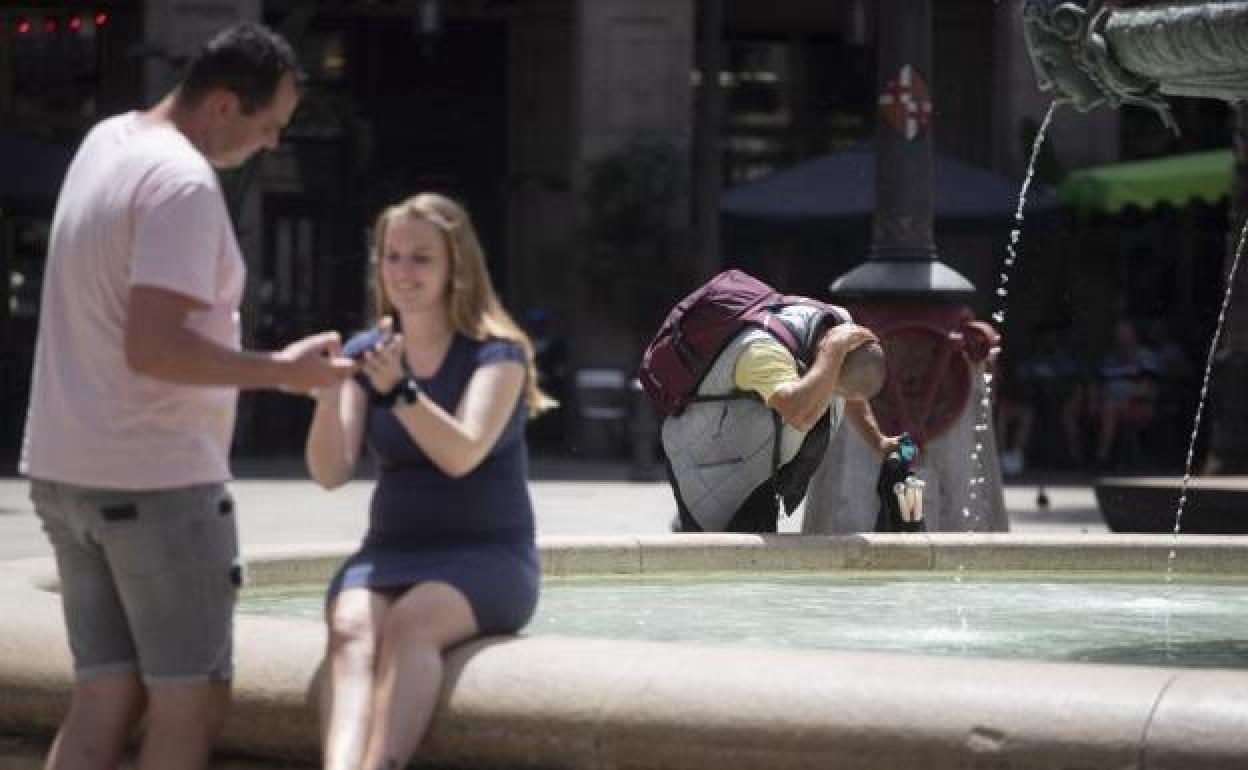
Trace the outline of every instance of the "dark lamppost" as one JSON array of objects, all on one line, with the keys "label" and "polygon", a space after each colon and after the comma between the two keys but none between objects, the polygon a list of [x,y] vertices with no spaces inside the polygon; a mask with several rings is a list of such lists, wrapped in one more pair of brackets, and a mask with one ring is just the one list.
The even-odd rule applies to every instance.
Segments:
[{"label": "dark lamppost", "polygon": [[[884,390],[871,402],[882,431],[891,436],[907,430],[923,448],[928,485],[927,519],[932,529],[1005,529],[993,441],[973,429],[980,408],[970,409],[973,394],[981,391],[977,372],[997,338],[989,325],[976,321],[966,304],[976,291],[971,282],[939,260],[933,236],[932,104],[929,87],[932,15],[930,0],[880,0],[878,31],[879,60],[876,144],[876,199],[871,248],[867,261],[831,283],[832,298],[848,307],[856,321],[871,328],[880,338],[887,355],[888,375]],[[836,511],[873,504],[874,499],[861,499],[862,490],[873,490],[878,461],[869,447],[840,431],[815,481],[808,506],[809,532],[842,532],[856,529]],[[967,511],[980,495],[990,501],[990,512],[972,519],[955,515]],[[986,479],[989,485],[978,492],[969,489],[968,479]]]},{"label": "dark lamppost", "polygon": [[[829,288],[835,298],[849,305],[856,318],[880,334],[889,355],[889,384],[875,404],[877,415],[891,431],[909,430],[922,444],[946,431],[964,412],[969,393],[970,374],[965,357],[967,331],[981,343],[989,331],[983,324],[969,325],[971,315],[966,305],[976,289],[967,279],[939,259],[933,236],[932,105],[929,86],[932,17],[930,0],[884,0],[880,4],[878,94],[876,142],[876,198],[871,249],[867,262],[836,279]],[[973,349],[982,358],[986,345]]]}]

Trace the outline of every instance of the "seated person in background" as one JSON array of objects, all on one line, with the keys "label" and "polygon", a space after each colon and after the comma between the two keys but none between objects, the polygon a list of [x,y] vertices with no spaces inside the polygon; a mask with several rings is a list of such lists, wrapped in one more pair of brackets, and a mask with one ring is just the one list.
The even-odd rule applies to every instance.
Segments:
[{"label": "seated person in background", "polygon": [[1134,324],[1128,319],[1117,321],[1114,331],[1114,346],[1100,362],[1097,372],[1099,390],[1095,412],[1098,418],[1097,452],[1096,461],[1101,467],[1109,463],[1111,450],[1122,426],[1144,427],[1153,421],[1155,412],[1159,371],[1156,358],[1152,351],[1140,344]]},{"label": "seated person in background", "polygon": [[1021,364],[1021,376],[1025,383],[1030,406],[1034,414],[1040,416],[1042,426],[1055,427],[1054,417],[1060,424],[1068,460],[1076,465],[1082,461],[1083,451],[1079,424],[1080,410],[1085,398],[1082,368],[1078,360],[1063,344],[1060,328],[1050,325],[1036,327],[1036,348]]},{"label": "seated person in background", "polygon": [[1145,328],[1145,343],[1155,353],[1159,375],[1158,384],[1158,410],[1157,419],[1163,431],[1158,437],[1161,441],[1182,443],[1185,450],[1199,396],[1200,375],[1187,349],[1176,339],[1167,323],[1160,318],[1152,320]]},{"label": "seated person in background", "polygon": [[667,417],[662,425],[662,442],[679,511],[677,531],[775,532],[782,503],[790,511],[802,501],[810,477],[826,449],[829,436],[847,415],[881,456],[897,447],[897,438],[882,436],[867,401],[881,389],[885,378],[885,353],[872,331],[847,321],[824,329],[826,315],[814,307],[797,303],[783,306],[776,312],[781,321],[798,331],[796,338],[809,341],[800,362],[766,330],[752,326],[738,333],[717,358],[697,388],[700,396],[745,391],[758,397],[693,402],[680,414]]}]

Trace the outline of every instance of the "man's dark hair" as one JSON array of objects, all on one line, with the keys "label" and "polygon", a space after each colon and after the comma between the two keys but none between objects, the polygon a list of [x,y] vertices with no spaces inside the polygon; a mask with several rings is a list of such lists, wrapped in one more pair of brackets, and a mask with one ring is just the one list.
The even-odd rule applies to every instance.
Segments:
[{"label": "man's dark hair", "polygon": [[193,107],[213,88],[224,88],[238,97],[242,114],[250,115],[270,105],[274,99],[282,76],[289,71],[294,78],[297,86],[303,83],[305,76],[290,45],[285,39],[262,24],[244,21],[224,29],[203,45],[188,65],[179,89],[178,100]]}]

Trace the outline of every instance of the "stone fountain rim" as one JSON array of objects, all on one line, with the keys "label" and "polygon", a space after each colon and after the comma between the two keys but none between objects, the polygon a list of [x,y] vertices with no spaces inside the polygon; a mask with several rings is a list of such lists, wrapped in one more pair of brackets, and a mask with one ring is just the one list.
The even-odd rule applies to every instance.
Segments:
[{"label": "stone fountain rim", "polygon": [[[1248,672],[948,658],[882,653],[751,650],[743,667],[740,649],[704,645],[539,637],[479,640],[448,655],[447,680],[424,757],[487,767],[648,768],[820,768],[828,766],[952,769],[987,762],[1005,770],[1082,766],[1155,767],[1230,766],[1248,761]],[[1060,569],[1069,564],[1113,573],[1165,568],[1174,537],[1153,535],[1044,536],[1000,534],[932,534],[928,535],[776,536],[735,535],[551,538],[541,544],[546,575],[621,574],[708,569],[773,569],[778,562],[800,569],[943,569],[961,559],[966,570]],[[325,645],[321,622],[239,615],[236,698],[220,748],[237,756],[315,760],[318,728],[308,695]],[[63,716],[70,672],[50,558],[0,563],[0,602],[11,609],[0,647],[0,732],[48,736]],[[252,578],[258,585],[331,567],[355,545],[255,549],[248,557]],[[1181,536],[1176,571],[1248,575],[1248,541],[1226,536]]]}]

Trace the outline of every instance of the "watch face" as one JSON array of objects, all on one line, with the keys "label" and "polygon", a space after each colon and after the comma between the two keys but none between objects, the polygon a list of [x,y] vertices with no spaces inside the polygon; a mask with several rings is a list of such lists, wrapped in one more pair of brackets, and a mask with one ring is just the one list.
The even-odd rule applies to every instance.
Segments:
[{"label": "watch face", "polygon": [[411,404],[416,401],[421,391],[421,388],[414,378],[409,376],[401,383],[399,392],[401,400],[407,404]]}]

